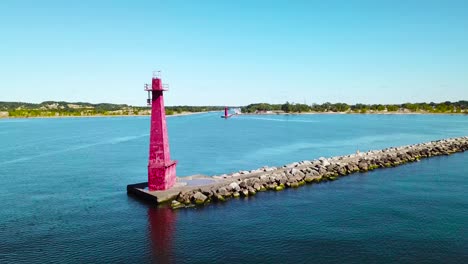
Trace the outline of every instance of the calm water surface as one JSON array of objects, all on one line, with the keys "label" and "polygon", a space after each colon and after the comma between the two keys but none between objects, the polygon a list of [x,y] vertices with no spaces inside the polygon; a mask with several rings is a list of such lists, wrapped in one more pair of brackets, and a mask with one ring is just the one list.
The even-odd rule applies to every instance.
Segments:
[{"label": "calm water surface", "polygon": [[[251,263],[265,262],[274,263],[468,263],[468,153],[439,157],[404,166],[345,177],[335,182],[308,186],[295,190],[262,193],[248,199],[241,199],[197,209],[175,211],[150,207],[126,195],[126,185],[146,180],[149,121],[147,117],[116,118],[20,119],[0,120],[0,263],[95,262],[223,263],[228,262]],[[358,149],[362,151],[415,143],[450,137],[468,135],[468,117],[444,115],[318,115],[296,116],[246,116],[223,120],[217,113],[168,118],[172,158],[179,160],[178,175],[204,174],[212,175],[321,157],[353,153]]]}]

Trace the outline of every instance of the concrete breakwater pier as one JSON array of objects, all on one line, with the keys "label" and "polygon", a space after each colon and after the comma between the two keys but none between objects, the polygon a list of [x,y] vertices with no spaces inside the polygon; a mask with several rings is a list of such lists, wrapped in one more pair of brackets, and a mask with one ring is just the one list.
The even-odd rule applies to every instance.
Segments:
[{"label": "concrete breakwater pier", "polygon": [[263,167],[259,169],[209,177],[200,175],[178,178],[175,186],[168,190],[160,191],[150,191],[146,189],[147,183],[134,184],[126,186],[128,193],[159,204],[169,202],[173,209],[204,205],[214,202],[223,202],[231,198],[252,196],[259,192],[271,190],[280,191],[286,188],[296,188],[306,184],[314,184],[326,181],[333,181],[340,177],[359,172],[365,172],[379,168],[393,167],[433,156],[447,155],[468,150],[468,136],[463,137],[446,139],[411,145],[390,148],[328,158],[320,158],[316,160],[296,162],[279,167]]}]

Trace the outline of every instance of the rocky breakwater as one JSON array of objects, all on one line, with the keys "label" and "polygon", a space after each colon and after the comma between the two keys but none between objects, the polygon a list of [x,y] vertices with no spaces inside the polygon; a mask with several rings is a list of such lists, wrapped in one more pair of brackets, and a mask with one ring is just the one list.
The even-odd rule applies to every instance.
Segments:
[{"label": "rocky breakwater", "polygon": [[231,198],[246,197],[255,195],[259,192],[268,191],[281,191],[287,188],[297,188],[306,184],[315,184],[326,181],[332,181],[347,175],[358,172],[365,172],[379,168],[393,167],[433,156],[447,155],[468,150],[468,137],[459,137],[405,146],[376,150],[344,156],[328,158],[320,158],[316,160],[297,162],[279,167],[265,167],[251,171],[243,171],[227,175],[212,176],[220,181],[216,183],[204,186],[199,186],[189,190],[181,191],[171,203],[173,209],[204,205],[212,202],[223,202]]}]

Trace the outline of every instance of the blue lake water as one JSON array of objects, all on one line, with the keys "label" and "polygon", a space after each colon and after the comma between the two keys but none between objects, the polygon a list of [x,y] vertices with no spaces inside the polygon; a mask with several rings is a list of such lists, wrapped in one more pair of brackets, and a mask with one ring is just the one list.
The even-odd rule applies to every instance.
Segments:
[{"label": "blue lake water", "polygon": [[[201,208],[175,211],[152,207],[126,195],[126,184],[145,181],[148,151],[149,117],[116,117],[112,118],[25,119],[0,119],[0,263],[88,262],[233,263],[468,263],[468,153],[433,158],[395,168],[378,170],[342,178],[337,181],[280,192],[266,192],[247,199],[234,200]],[[257,168],[266,165],[275,166],[297,161],[344,154],[428,141],[443,138],[468,135],[468,116],[452,115],[311,115],[289,116],[242,116],[226,120],[219,118],[220,112],[168,118],[172,159],[178,160],[177,175],[205,174],[212,175]]]}]

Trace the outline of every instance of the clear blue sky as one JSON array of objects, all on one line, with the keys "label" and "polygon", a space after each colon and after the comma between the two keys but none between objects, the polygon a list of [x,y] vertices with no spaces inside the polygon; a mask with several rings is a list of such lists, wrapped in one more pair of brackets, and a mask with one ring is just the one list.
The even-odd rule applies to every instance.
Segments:
[{"label": "clear blue sky", "polygon": [[237,0],[215,1],[41,1],[1,0],[0,5],[0,101],[17,101],[36,102],[54,100],[123,103],[144,106],[146,94],[142,91],[143,83],[150,82],[153,70],[160,69],[163,73],[163,81],[169,83],[171,89],[166,95],[166,105],[243,105],[256,102],[282,103],[286,101],[314,103],[332,102],[363,103],[393,103],[467,100],[468,96],[468,1],[431,0],[343,1],[241,1]]}]

